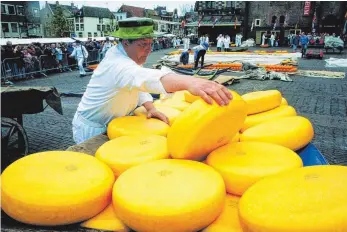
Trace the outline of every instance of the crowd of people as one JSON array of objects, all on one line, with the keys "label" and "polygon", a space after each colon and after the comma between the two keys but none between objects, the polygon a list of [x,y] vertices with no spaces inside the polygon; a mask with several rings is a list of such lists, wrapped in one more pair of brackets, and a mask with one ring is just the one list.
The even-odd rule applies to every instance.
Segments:
[{"label": "crowd of people", "polygon": [[[85,76],[84,67],[86,67],[86,63],[100,62],[105,55],[108,49],[115,45],[117,45],[118,41],[107,38],[103,41],[99,41],[88,37],[88,40],[79,44],[75,42],[71,43],[33,43],[25,45],[13,45],[11,41],[7,41],[6,45],[1,46],[1,60],[2,64],[1,73],[2,77],[6,77],[16,79],[23,79],[34,78],[43,74],[41,73],[48,74],[54,72],[64,72],[79,69],[81,77]],[[170,39],[166,38],[154,38],[152,46],[152,51],[173,47]],[[81,61],[81,57],[78,55],[71,56],[78,45],[83,45],[88,53],[83,55],[83,66],[78,65],[78,61]]]}]

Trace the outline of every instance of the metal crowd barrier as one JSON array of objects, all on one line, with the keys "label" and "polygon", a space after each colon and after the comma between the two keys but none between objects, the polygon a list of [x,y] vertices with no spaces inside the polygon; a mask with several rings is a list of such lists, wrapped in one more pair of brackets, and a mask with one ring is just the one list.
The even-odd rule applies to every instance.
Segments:
[{"label": "metal crowd barrier", "polygon": [[[29,78],[33,78],[38,75],[47,77],[48,74],[53,71],[72,71],[73,69],[77,69],[77,62],[75,58],[70,58],[68,53],[64,53],[61,60],[58,60],[56,55],[42,55],[38,57],[34,56],[31,59],[18,57],[14,58],[5,58],[1,63],[1,80],[21,80]],[[88,51],[88,57],[85,61],[85,65],[99,63],[104,58],[105,54],[103,54],[101,49],[97,49]],[[152,51],[155,51],[163,49],[172,47],[171,41],[163,41],[165,42],[154,43],[152,47]]]}]

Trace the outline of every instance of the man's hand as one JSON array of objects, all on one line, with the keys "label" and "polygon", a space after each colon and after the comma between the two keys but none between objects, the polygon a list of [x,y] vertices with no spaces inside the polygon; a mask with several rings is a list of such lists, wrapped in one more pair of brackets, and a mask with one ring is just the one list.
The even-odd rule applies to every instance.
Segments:
[{"label": "man's hand", "polygon": [[147,112],[147,116],[148,120],[150,118],[156,118],[168,124],[169,124],[169,120],[166,115],[158,111],[154,108],[148,111]]},{"label": "man's hand", "polygon": [[192,94],[196,96],[199,96],[204,99],[207,103],[212,104],[212,99],[216,101],[220,106],[228,105],[230,101],[233,97],[232,95],[227,88],[222,85],[212,81],[196,78],[194,78],[190,83],[190,84],[187,90]]}]

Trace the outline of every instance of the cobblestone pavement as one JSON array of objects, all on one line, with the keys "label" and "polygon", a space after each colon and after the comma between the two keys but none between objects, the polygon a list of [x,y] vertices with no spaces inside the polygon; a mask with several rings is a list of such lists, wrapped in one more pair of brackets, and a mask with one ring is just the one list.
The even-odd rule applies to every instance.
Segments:
[{"label": "cobblestone pavement", "polygon": [[[294,106],[299,114],[309,118],[314,125],[315,135],[313,142],[324,155],[331,164],[342,164],[347,165],[347,79],[339,79],[313,78],[294,76],[292,82],[270,81],[243,80],[239,83],[230,87],[242,94],[251,91],[273,89],[278,89],[288,101],[290,105]],[[37,114],[24,116],[24,126],[28,134],[30,147],[30,153],[51,150],[64,150],[69,146],[74,144],[72,139],[71,122],[80,99],[79,97],[62,97],[64,116],[60,115],[48,107],[44,112]],[[82,92],[89,81],[90,77],[80,78],[77,71],[51,75],[48,77],[18,82],[14,83],[19,86],[55,86],[60,93],[65,92]],[[321,70],[340,71],[347,72],[347,69],[331,68],[325,68],[325,60],[299,60],[299,69]],[[151,54],[145,66],[151,67],[157,60],[172,49],[158,51]],[[346,54],[326,55],[325,59],[331,56],[336,57],[346,58]]]}]

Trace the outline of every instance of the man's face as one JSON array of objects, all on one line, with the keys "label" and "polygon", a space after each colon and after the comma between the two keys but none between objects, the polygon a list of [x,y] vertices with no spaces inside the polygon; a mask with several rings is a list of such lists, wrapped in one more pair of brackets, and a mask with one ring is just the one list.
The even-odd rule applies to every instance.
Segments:
[{"label": "man's face", "polygon": [[148,39],[140,39],[130,43],[127,41],[125,41],[126,46],[125,47],[126,50],[129,57],[133,60],[139,65],[143,65],[146,61],[147,58],[151,51],[151,45],[153,41],[154,40],[150,38]]}]

